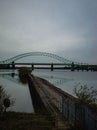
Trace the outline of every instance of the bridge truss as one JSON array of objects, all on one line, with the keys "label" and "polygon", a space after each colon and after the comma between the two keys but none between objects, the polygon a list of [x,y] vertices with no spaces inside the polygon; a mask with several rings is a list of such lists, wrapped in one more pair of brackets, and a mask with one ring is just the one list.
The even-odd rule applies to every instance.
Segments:
[{"label": "bridge truss", "polygon": [[43,56],[52,58],[57,60],[62,63],[67,64],[72,64],[73,63],[79,65],[87,65],[85,63],[81,63],[72,61],[65,58],[59,56],[55,54],[44,52],[28,52],[30,53],[25,53],[18,55],[15,56],[11,58],[1,61],[0,60],[0,64],[9,64],[16,61],[25,57],[32,56]]}]

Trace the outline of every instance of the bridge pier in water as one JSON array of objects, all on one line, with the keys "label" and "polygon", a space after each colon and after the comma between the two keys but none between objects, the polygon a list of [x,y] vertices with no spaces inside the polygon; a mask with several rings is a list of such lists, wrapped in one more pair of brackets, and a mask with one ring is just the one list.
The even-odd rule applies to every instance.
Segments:
[{"label": "bridge pier in water", "polygon": [[53,64],[51,64],[51,71],[53,71]]},{"label": "bridge pier in water", "polygon": [[74,71],[75,69],[74,61],[73,63],[72,61],[71,67],[71,71]]},{"label": "bridge pier in water", "polygon": [[15,64],[13,60],[12,65],[12,69],[15,69]]},{"label": "bridge pier in water", "polygon": [[34,69],[34,64],[32,64],[32,72]]}]

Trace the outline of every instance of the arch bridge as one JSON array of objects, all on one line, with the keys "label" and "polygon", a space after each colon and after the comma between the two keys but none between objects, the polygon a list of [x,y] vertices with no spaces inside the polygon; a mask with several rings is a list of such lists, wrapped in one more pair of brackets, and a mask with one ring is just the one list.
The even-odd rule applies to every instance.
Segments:
[{"label": "arch bridge", "polygon": [[[53,70],[54,67],[52,66],[57,66],[56,69],[69,69],[74,70],[76,67],[76,69],[80,69],[82,67],[85,69],[89,69],[87,68],[88,64],[84,63],[75,62],[67,59],[63,57],[59,56],[55,54],[44,52],[28,52],[30,53],[25,53],[18,55],[15,56],[11,58],[5,59],[7,60],[0,61],[0,68],[2,68],[2,66],[5,68],[10,68],[9,66],[13,65],[12,66],[12,68],[16,69],[14,68],[17,68],[14,66],[19,65],[32,65],[32,69],[35,69],[34,65],[45,65],[43,66],[49,65],[51,66],[51,70]],[[58,63],[18,63],[15,61],[17,61],[25,57],[29,57],[30,56],[40,56],[49,57],[58,61]],[[60,67],[60,66],[64,66],[65,67]],[[3,66],[7,66],[8,67],[5,67]],[[45,67],[42,68],[46,69]],[[49,68],[48,66],[47,69]]]}]

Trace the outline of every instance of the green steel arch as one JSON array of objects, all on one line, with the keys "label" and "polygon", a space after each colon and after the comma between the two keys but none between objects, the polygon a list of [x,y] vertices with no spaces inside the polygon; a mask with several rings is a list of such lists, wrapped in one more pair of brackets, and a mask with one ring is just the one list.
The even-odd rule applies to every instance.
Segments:
[{"label": "green steel arch", "polygon": [[[55,54],[44,52],[28,52],[30,53],[25,53],[18,55],[15,56],[6,60],[0,61],[0,64],[8,64],[16,61],[22,58],[30,56],[46,56],[57,60],[61,62],[62,63],[63,63],[67,64],[65,63],[70,64],[74,61],[67,60],[69,59],[66,59]],[[76,64],[80,64],[82,63],[73,62]]]}]

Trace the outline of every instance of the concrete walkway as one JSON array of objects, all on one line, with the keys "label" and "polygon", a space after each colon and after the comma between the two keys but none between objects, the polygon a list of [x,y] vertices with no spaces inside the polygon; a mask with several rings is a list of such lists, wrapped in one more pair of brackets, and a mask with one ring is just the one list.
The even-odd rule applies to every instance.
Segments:
[{"label": "concrete walkway", "polygon": [[30,76],[30,77],[33,82],[33,84],[34,84],[37,91],[40,96],[40,97],[42,100],[45,106],[49,112],[50,113],[55,116],[55,128],[52,129],[55,130],[69,130],[70,125],[69,124],[62,116],[62,97],[55,88],[53,89],[52,83],[51,85],[48,81],[44,80],[40,79],[42,78],[38,78],[36,77]]}]

